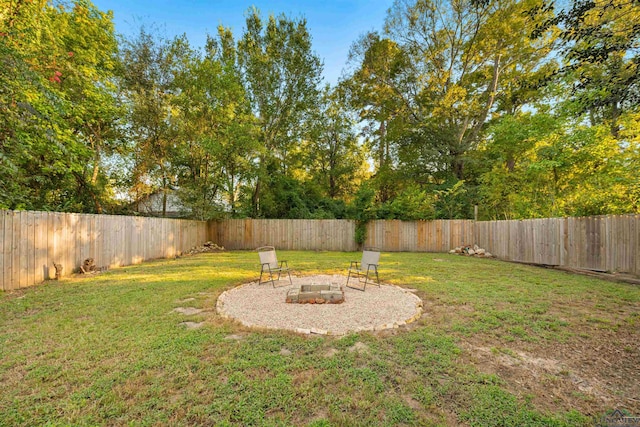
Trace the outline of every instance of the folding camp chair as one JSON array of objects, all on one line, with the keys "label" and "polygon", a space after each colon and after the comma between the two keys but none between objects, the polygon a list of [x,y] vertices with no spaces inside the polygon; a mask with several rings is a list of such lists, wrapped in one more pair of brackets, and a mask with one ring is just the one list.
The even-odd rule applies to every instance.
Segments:
[{"label": "folding camp chair", "polygon": [[[257,249],[260,258],[261,268],[259,284],[271,282],[274,288],[275,286],[274,275],[277,271],[277,280],[279,281],[282,273],[286,272],[289,278],[290,284],[292,284],[291,277],[287,261],[282,261],[278,264],[275,248],[272,246],[264,246]],[[264,273],[269,273],[269,280],[262,281]]]},{"label": "folding camp chair", "polygon": [[[364,291],[368,283],[373,283],[380,286],[378,272],[378,266],[380,255],[379,249],[375,248],[366,248],[363,252],[361,261],[351,261],[348,278],[346,286],[356,289]],[[356,285],[349,285],[350,278],[355,276],[358,280]],[[372,278],[375,273],[375,282]]]}]

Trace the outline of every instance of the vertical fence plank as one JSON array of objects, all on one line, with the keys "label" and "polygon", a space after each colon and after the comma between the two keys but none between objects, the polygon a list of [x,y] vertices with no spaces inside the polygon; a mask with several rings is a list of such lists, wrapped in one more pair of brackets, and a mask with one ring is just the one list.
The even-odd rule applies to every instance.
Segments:
[{"label": "vertical fence plank", "polygon": [[45,238],[46,235],[44,231],[46,224],[43,212],[33,212],[34,220],[34,244],[33,275],[29,285],[36,283],[42,282],[45,278],[46,254],[46,250],[47,246]]},{"label": "vertical fence plank", "polygon": [[21,258],[20,253],[21,227],[21,223],[23,212],[16,212],[13,218],[12,253],[12,266],[11,289],[18,289],[20,286]]},{"label": "vertical fence plank", "polygon": [[22,240],[26,242],[26,250],[28,251],[26,268],[27,272],[24,283],[22,287],[30,286],[35,283],[36,257],[37,254],[36,231],[35,221],[36,213],[31,211],[27,213],[27,238]]},{"label": "vertical fence plank", "polygon": [[20,288],[28,286],[29,274],[29,266],[31,247],[30,247],[33,242],[33,238],[30,234],[30,223],[29,225],[30,213],[27,211],[20,212],[19,229],[19,241],[17,242],[17,246],[19,253],[19,280],[18,284]]},{"label": "vertical fence plank", "polygon": [[3,260],[2,278],[0,280],[1,285],[0,289],[6,291],[11,289],[12,271],[12,235],[13,231],[12,222],[14,213],[11,211],[1,211],[2,217],[2,241],[0,241],[0,245],[2,246]]},{"label": "vertical fence plank", "polygon": [[6,241],[6,237],[4,227],[6,213],[4,210],[0,210],[0,290],[4,290],[4,278],[5,262],[4,264],[5,258],[5,247],[4,242]]},{"label": "vertical fence plank", "polygon": [[17,268],[14,244],[15,237],[14,234],[14,222],[16,222],[16,212],[8,211],[5,217],[4,231],[5,240],[4,244],[5,250],[5,260],[4,283],[4,290],[11,290],[16,288],[14,280],[14,269]]}]

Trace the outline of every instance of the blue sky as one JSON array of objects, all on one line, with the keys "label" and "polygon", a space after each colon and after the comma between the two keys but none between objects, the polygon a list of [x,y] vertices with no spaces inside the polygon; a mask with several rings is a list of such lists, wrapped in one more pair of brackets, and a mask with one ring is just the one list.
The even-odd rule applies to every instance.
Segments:
[{"label": "blue sky", "polygon": [[326,81],[332,84],[336,83],[346,63],[350,46],[361,35],[371,30],[382,30],[387,9],[391,7],[393,0],[301,0],[297,1],[275,0],[238,1],[228,0],[196,0],[192,1],[164,0],[94,0],[93,2],[101,11],[113,10],[116,32],[126,35],[137,34],[141,24],[148,26],[154,23],[162,35],[170,38],[185,33],[192,45],[202,47],[207,33],[215,35],[217,26],[221,24],[232,29],[235,37],[239,38],[244,29],[245,13],[251,6],[256,6],[264,17],[273,14],[277,15],[283,13],[292,18],[306,18],[313,41],[313,49],[324,62],[324,76]]}]

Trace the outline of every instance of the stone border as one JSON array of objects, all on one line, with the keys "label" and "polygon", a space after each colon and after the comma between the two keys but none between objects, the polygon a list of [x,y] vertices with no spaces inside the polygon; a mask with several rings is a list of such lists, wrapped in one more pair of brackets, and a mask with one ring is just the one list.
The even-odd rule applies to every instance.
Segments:
[{"label": "stone border", "polygon": [[[344,336],[351,333],[370,332],[380,331],[400,328],[418,320],[423,315],[423,303],[421,299],[413,293],[413,290],[408,290],[395,285],[383,284],[381,286],[388,287],[401,292],[406,295],[410,295],[415,301],[414,314],[407,318],[391,322],[387,322],[370,327],[355,327],[346,331],[342,331],[318,328],[303,328],[292,326],[289,328],[270,325],[267,318],[264,323],[253,323],[243,318],[231,315],[225,311],[225,302],[229,297],[230,293],[239,289],[257,285],[257,281],[252,281],[235,287],[223,292],[218,298],[216,302],[216,312],[224,319],[236,321],[246,327],[255,328],[260,328],[268,330],[286,330],[300,334],[311,335]],[[304,280],[313,280],[313,278],[319,276],[302,276],[293,278],[297,281]],[[366,316],[368,311],[366,309],[362,311],[354,312],[354,316]],[[247,302],[247,310],[251,310],[250,302]],[[292,287],[288,285],[281,288],[289,289]],[[342,306],[342,304],[337,304],[333,306]],[[366,290],[363,295],[367,296]],[[318,275],[321,277],[325,275]]]}]

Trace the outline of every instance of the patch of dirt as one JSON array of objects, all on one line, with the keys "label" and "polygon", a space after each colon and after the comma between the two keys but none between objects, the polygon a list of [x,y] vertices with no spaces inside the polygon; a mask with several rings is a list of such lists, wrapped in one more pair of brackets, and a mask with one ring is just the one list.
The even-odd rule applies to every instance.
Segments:
[{"label": "patch of dirt", "polygon": [[[501,339],[500,334],[480,333],[469,335],[458,334],[458,344],[463,350],[461,356],[464,362],[472,365],[482,372],[496,375],[505,382],[506,388],[517,396],[531,400],[534,406],[540,410],[552,412],[575,410],[586,415],[598,417],[613,409],[624,409],[636,416],[640,416],[640,329],[637,319],[638,305],[634,303],[620,305],[614,310],[605,310],[597,307],[597,302],[585,296],[585,300],[555,304],[551,311],[554,316],[569,323],[567,330],[572,334],[563,341],[541,338],[537,341],[511,340]],[[454,330],[453,326],[462,319],[468,320],[476,309],[470,304],[447,304],[435,297],[423,296],[425,314],[413,327],[431,325],[449,332]]]},{"label": "patch of dirt", "polygon": [[292,355],[292,352],[286,348],[282,348],[279,352],[280,355],[284,356],[288,356]]},{"label": "patch of dirt", "polygon": [[323,356],[326,358],[331,358],[340,352],[338,350],[334,348],[331,348],[325,352]]},{"label": "patch of dirt", "polygon": [[224,337],[225,340],[230,340],[239,341],[244,339],[244,337],[243,335],[235,334],[231,334]]},{"label": "patch of dirt", "polygon": [[403,395],[402,397],[403,399],[411,409],[416,411],[420,411],[424,408],[423,407],[421,403],[414,399],[409,395]]},{"label": "patch of dirt", "polygon": [[351,351],[349,352],[363,353],[367,353],[369,349],[369,347],[365,344],[361,342],[357,342],[347,350]]},{"label": "patch of dirt", "polygon": [[495,374],[506,382],[508,389],[518,396],[530,396],[536,407],[555,412],[560,408],[567,411],[572,409],[591,416],[600,416],[612,409],[625,409],[634,414],[640,414],[640,332],[631,328],[615,330],[591,330],[587,338],[576,337],[564,343],[553,342],[525,343],[499,343],[483,337],[465,337],[460,340],[461,347],[466,350],[463,357],[483,372]]}]

